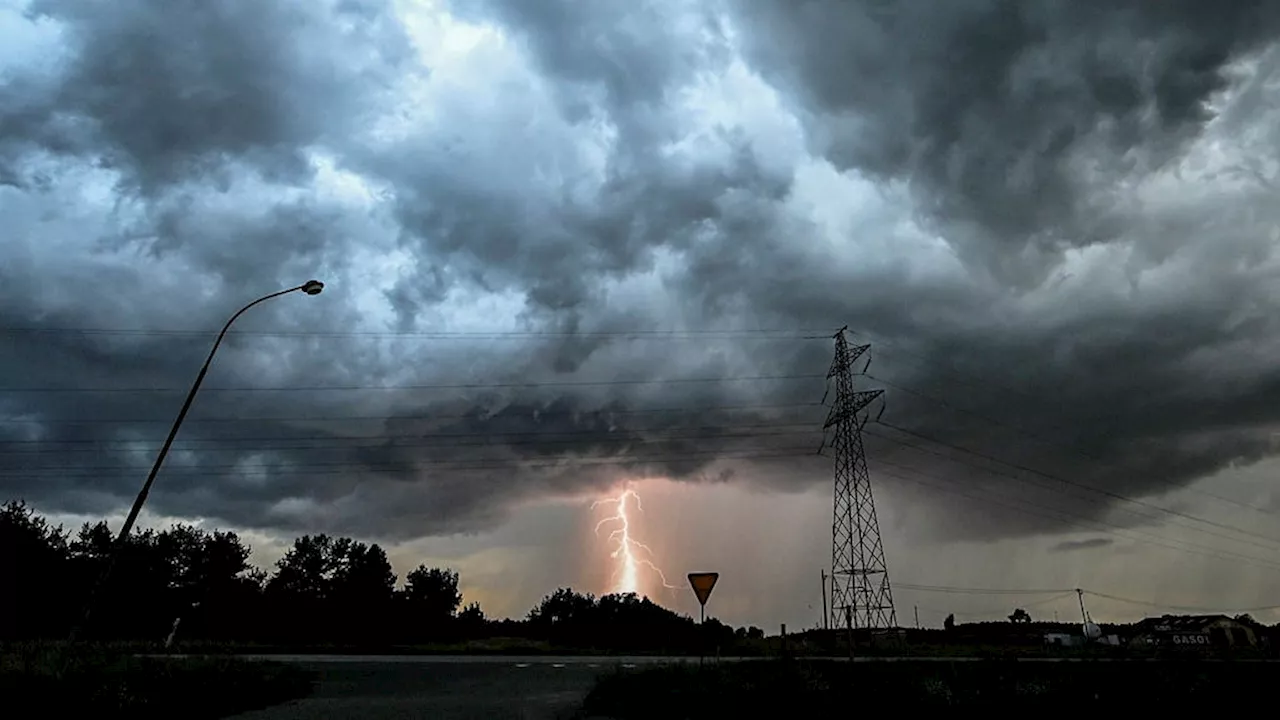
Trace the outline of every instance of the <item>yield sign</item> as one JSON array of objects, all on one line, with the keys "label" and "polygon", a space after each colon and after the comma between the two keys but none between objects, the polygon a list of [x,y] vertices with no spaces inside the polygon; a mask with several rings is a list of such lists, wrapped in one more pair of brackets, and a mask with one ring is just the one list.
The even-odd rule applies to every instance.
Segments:
[{"label": "yield sign", "polygon": [[712,572],[701,572],[699,573],[688,573],[688,579],[693,590],[701,605],[705,605],[718,579],[718,573]]}]

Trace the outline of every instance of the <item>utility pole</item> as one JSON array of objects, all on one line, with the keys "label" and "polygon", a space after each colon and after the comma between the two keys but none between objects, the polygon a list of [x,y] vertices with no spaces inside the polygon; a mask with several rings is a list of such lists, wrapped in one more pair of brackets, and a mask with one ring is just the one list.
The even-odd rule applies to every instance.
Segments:
[{"label": "utility pole", "polygon": [[[829,383],[834,379],[836,396],[824,425],[824,431],[831,430],[830,444],[834,450],[834,495],[830,602],[833,624],[845,620],[852,644],[853,628],[892,628],[897,626],[896,617],[862,439],[862,429],[869,420],[865,410],[872,402],[883,397],[883,390],[855,391],[853,364],[869,350],[870,345],[850,346],[846,337],[847,326],[834,335],[835,357],[827,377]],[[844,613],[844,618],[835,617],[836,612]]]},{"label": "utility pole", "polygon": [[827,601],[826,576],[825,569],[820,571],[821,575],[822,591],[823,621],[824,630],[829,630],[830,628],[828,611],[827,610]]},{"label": "utility pole", "polygon": [[915,624],[916,630],[920,629],[920,626],[918,610],[918,605],[913,606]]},{"label": "utility pole", "polygon": [[68,645],[74,644],[78,635],[90,622],[98,595],[107,585],[118,559],[124,554],[130,533],[146,501],[161,468],[184,420],[188,413],[217,352],[228,331],[239,317],[254,306],[277,297],[300,291],[310,297],[322,293],[324,283],[313,279],[301,285],[277,291],[261,297],[242,307],[227,320],[214,342],[186,397],[122,526],[117,534],[110,553],[95,583],[89,590],[80,621],[72,626],[68,640]]},{"label": "utility pole", "polygon": [[847,631],[848,649],[848,656],[851,661],[854,656],[854,636],[853,629],[852,608],[848,606],[844,606],[845,615],[845,619]]}]

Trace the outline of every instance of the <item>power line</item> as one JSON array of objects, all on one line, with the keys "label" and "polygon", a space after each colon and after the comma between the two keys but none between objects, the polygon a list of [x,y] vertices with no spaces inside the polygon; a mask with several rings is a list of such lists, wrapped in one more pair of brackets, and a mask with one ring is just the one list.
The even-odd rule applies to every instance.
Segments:
[{"label": "power line", "polygon": [[[825,374],[802,374],[794,375],[725,376],[721,377],[650,379],[631,379],[529,382],[433,384],[393,385],[389,386],[359,385],[260,387],[222,387],[201,389],[201,393],[218,392],[381,391],[524,388],[641,385],[744,382],[813,379],[826,378]],[[96,393],[186,393],[188,388],[0,388],[0,393],[44,393],[67,392]]]},{"label": "power line", "polygon": [[[977,611],[958,612],[925,606],[918,606],[922,609],[937,613],[941,615],[949,614],[959,618],[978,618],[989,617],[993,615],[1002,616],[1008,612],[1008,606]],[[1026,602],[1016,603],[1022,610],[1040,607],[1076,597],[1076,591],[1072,591],[1056,595],[1048,598]]]},{"label": "power line", "polygon": [[[898,444],[904,447],[926,453],[956,463],[972,467],[992,475],[1006,477],[1022,483],[1028,483],[1055,492],[1062,492],[1059,488],[1049,487],[1035,480],[977,465],[959,458],[953,457],[916,445],[875,433],[868,433],[872,436]],[[1272,546],[1260,544],[1247,539],[1240,538],[1199,527],[1180,524],[1176,527],[1181,527],[1214,537],[1258,547],[1269,552],[1274,552],[1276,548]],[[1139,513],[1133,510],[1123,510],[1142,519],[1155,520],[1154,516]]]},{"label": "power line", "polygon": [[[553,445],[581,442],[575,439],[549,440],[536,436],[571,436],[590,433],[590,431],[511,433],[516,436],[534,437],[523,441],[511,440],[504,442],[483,441],[479,442],[438,442],[439,436],[422,437],[415,435],[402,436],[406,439],[416,439],[420,442],[368,445],[352,445],[323,448],[304,446],[274,445],[277,440],[286,442],[299,440],[301,438],[236,438],[264,445],[260,448],[242,446],[212,449],[213,451],[234,452],[245,452],[260,449],[264,451],[276,451],[292,449],[346,451],[366,449],[380,449],[433,448],[457,446],[481,446],[498,448],[527,445]],[[757,437],[803,435],[817,432],[813,430],[786,431],[785,428],[802,428],[807,426],[798,424],[772,427],[763,423],[764,428],[775,429],[779,432],[735,433],[723,432],[741,429],[748,426],[729,427],[705,426],[705,429],[721,430],[723,434],[702,437],[697,440],[727,441],[756,439]],[[606,439],[592,444],[596,448],[607,443],[626,445],[652,445],[667,442],[679,442],[683,439],[680,435],[662,438],[618,439]],[[92,472],[130,469],[130,466],[114,465],[82,468],[70,467],[55,467],[29,468],[32,472],[59,473],[65,475],[68,470],[80,470],[84,472]],[[290,466],[300,469],[315,467],[345,467],[362,468],[367,466],[359,463],[317,463],[295,462]],[[957,493],[964,496],[1026,512],[1025,508],[1021,508],[990,498]],[[1060,510],[1046,508],[1053,514],[1033,513],[1059,522],[1066,520],[1071,525],[1069,518],[1064,517]],[[487,437],[487,433],[447,433],[448,438],[468,437],[473,438]],[[376,442],[386,437],[350,436],[355,442],[364,441]],[[887,460],[878,460],[877,465],[891,465],[912,472],[917,472],[913,469]],[[439,467],[461,467],[466,461],[446,461]],[[233,471],[238,465],[202,466],[201,469],[210,470],[221,467]],[[229,438],[209,438],[186,442],[221,442]],[[1152,543],[1185,553],[1185,549],[1158,542]],[[915,480],[895,473],[884,473],[890,476],[910,481]],[[314,436],[315,441],[333,441],[334,437]],[[1118,537],[1143,542],[1141,538],[1117,534]],[[1211,557],[1226,558],[1209,547]],[[1249,556],[1233,554],[1241,559],[1251,561],[1256,560]],[[14,454],[41,455],[41,451]],[[203,450],[198,447],[189,448],[184,445],[182,450]],[[939,487],[949,492],[956,492],[954,488]],[[690,429],[686,428],[674,428],[671,432]],[[904,445],[909,448],[918,448],[913,445]],[[1098,521],[1088,520],[1096,525]],[[1172,541],[1188,544],[1186,541]],[[267,446],[266,441],[273,443]],[[1092,531],[1098,528],[1089,527]]]},{"label": "power line", "polygon": [[1261,514],[1276,517],[1277,513],[1271,510],[1264,508],[1198,488],[1186,486],[1183,489],[1218,501]]},{"label": "power line", "polygon": [[[610,416],[625,416],[659,414],[682,414],[699,415],[718,412],[732,412],[823,407],[819,402],[799,403],[747,404],[697,407],[687,406],[644,409],[612,409],[607,407],[594,409],[562,408],[538,409],[538,417],[561,417],[587,415]],[[289,422],[342,422],[411,420],[424,422],[445,419],[472,419],[477,417],[477,413],[443,414],[432,412],[429,416],[419,412],[407,414],[347,415],[316,416],[312,415],[193,417],[185,421],[184,425],[204,423]],[[144,418],[102,418],[83,420],[56,420],[59,425],[137,424],[155,423],[167,425],[172,423],[172,417],[150,419]],[[44,424],[38,419],[0,419],[0,424]]]},{"label": "power line", "polygon": [[[1184,512],[1164,507],[1118,493],[1071,480],[1014,462],[1006,461],[988,454],[935,438],[882,421],[878,424],[901,433],[1002,465],[1043,477],[1056,482],[1134,505],[1147,508],[1172,517],[1182,518],[1243,535],[1257,538],[1273,544],[1280,543],[1280,540]],[[1275,546],[1259,546],[1273,551]],[[885,439],[894,440],[881,435],[874,435]],[[954,459],[944,455],[939,455],[945,458]],[[1202,529],[1197,529],[1202,532],[1209,532]],[[1020,480],[1026,479],[1010,476]],[[1237,542],[1248,542],[1242,539]]]},{"label": "power line", "polygon": [[[1076,590],[1006,589],[971,588],[947,586],[915,585],[904,583],[894,583],[897,587],[924,592],[947,594],[958,594],[992,596],[1008,596],[1058,594],[1054,598],[1038,601],[1039,605],[1067,598],[1076,594]],[[1237,613],[1266,611],[1280,609],[1280,604],[1247,608],[1224,609],[1220,607],[1170,605],[1149,601],[1134,599],[1082,588],[1085,594],[1105,599],[1163,609],[1197,612]]]},{"label": "power line", "polygon": [[1235,614],[1267,611],[1280,609],[1280,604],[1248,608],[1224,609],[1213,607],[1168,605],[1147,601],[1139,600],[1093,591],[1085,590],[1086,594],[1115,601],[1146,606],[1161,609],[1189,612],[1206,612],[1228,614]]},{"label": "power line", "polygon": [[[597,438],[623,441],[640,438],[646,433],[707,433],[749,430],[782,431],[786,434],[796,433],[817,434],[821,432],[809,422],[720,425],[648,427],[622,427],[614,430],[589,428],[564,430],[506,431],[497,429],[460,432],[437,432],[433,430],[422,430],[404,433],[380,433],[376,435],[348,435],[326,434],[265,436],[259,435],[235,436],[218,436],[184,439],[174,445],[175,449],[193,444],[226,444],[230,450],[239,448],[234,443],[244,442],[254,446],[260,442],[329,441],[377,441],[408,438],[422,440],[465,438],[491,438],[496,445],[507,442],[504,438],[532,438],[531,442],[537,443],[539,437]],[[47,440],[19,440],[0,443],[0,447],[7,445],[31,446],[52,445],[91,445],[90,450],[101,448],[131,448],[150,442],[159,442],[159,437],[148,440],[51,439]],[[714,439],[718,437],[736,437],[740,435],[695,434],[673,436],[695,440]],[[747,432],[744,436],[771,435],[776,432]],[[73,452],[77,450],[57,449],[57,452]],[[190,449],[204,450],[199,445]]]},{"label": "power line", "polygon": [[[992,504],[1025,514],[1044,518],[1090,532],[1099,532],[1129,541],[1160,547],[1182,553],[1197,555],[1217,560],[1242,562],[1264,569],[1280,571],[1280,563],[1230,550],[1184,540],[1165,538],[1136,530],[1126,529],[1076,513],[1071,513],[1023,499],[1013,499],[1021,505],[1012,504],[1002,499],[968,493],[947,484],[929,481],[929,477],[909,468],[904,468],[920,477],[911,477],[879,469],[879,474],[981,502],[985,504]],[[882,459],[876,464],[885,464]]]},{"label": "power line", "polygon": [[[569,381],[565,382],[487,384],[467,384],[387,387],[375,386],[336,386],[273,388],[210,388],[209,391],[237,392],[258,391],[388,390],[401,389],[458,389],[484,387],[522,387],[641,384],[672,382],[726,382],[743,380],[808,379],[820,377],[816,375],[796,376],[765,376],[742,378],[690,378],[666,380]],[[638,331],[603,333],[594,333],[598,337],[705,338],[718,335],[740,337],[760,337],[767,334],[801,333],[814,331],[776,330],[733,331],[719,330],[701,330],[697,331]],[[449,332],[436,331],[421,333],[389,333],[385,332],[345,333],[319,333],[326,335],[364,335],[380,337],[406,336],[433,337],[586,337],[594,334],[588,333],[519,332],[504,331],[500,332],[464,331]],[[0,332],[63,332],[204,334],[200,331],[136,330],[117,330],[97,328],[0,328]],[[1275,542],[1273,538],[1133,499],[1110,494],[1114,497],[1167,513]],[[155,388],[133,389],[40,389],[22,388],[5,390],[9,392],[178,392],[173,390]],[[990,422],[1011,427],[999,420],[961,408],[881,378],[875,378],[888,385],[939,403],[951,409],[980,417]],[[1059,482],[1070,482],[1057,477],[988,456],[982,456],[990,460],[1049,477]],[[299,331],[257,332],[249,331],[244,334],[279,335],[311,335],[318,334]],[[1101,489],[1079,484],[1074,485],[1088,491],[1109,494]],[[904,352],[926,360],[927,356],[899,349]],[[986,383],[1013,392],[1018,390],[992,383]],[[829,335],[813,336],[813,339],[829,339]],[[968,449],[951,446],[963,452],[975,452]],[[322,421],[316,417],[307,421]],[[886,341],[879,341],[885,344],[894,345]],[[239,421],[228,417],[227,421]],[[1036,437],[1017,429],[1030,437]],[[30,421],[6,421],[11,422],[34,422]],[[212,422],[220,419],[208,419]]]},{"label": "power line", "polygon": [[[1045,603],[1063,599],[1075,595],[1075,589],[1034,589],[984,588],[963,588],[952,585],[932,585],[901,583],[895,583],[896,587],[910,589],[914,591],[949,594],[979,594],[979,596],[1033,596],[1033,594],[1057,594],[1057,596],[1038,602]],[[1258,607],[1240,607],[1240,609],[1223,609],[1216,607],[1185,605],[1167,605],[1163,603],[1118,596],[1082,588],[1085,594],[1119,602],[1124,602],[1167,610],[1178,610],[1190,612],[1255,612],[1270,610],[1280,610],[1280,605],[1265,605]]]},{"label": "power line", "polygon": [[[448,433],[420,432],[411,434],[286,436],[265,438],[252,436],[232,437],[194,438],[175,443],[173,451],[225,452],[261,449],[318,449],[343,450],[344,446],[283,448],[269,443],[284,442],[378,442],[383,444],[362,447],[404,447],[509,446],[596,442],[632,443],[666,441],[700,441],[799,435],[816,435],[820,432],[809,425],[796,424],[787,425],[769,425],[678,427],[664,430],[670,435],[663,437],[651,436],[609,437],[620,433],[595,430],[536,432],[482,432]],[[104,449],[134,449],[147,443],[136,441],[60,440],[38,441],[0,442],[0,447],[9,444],[86,445],[90,447],[58,448],[38,448],[30,450],[0,450],[0,454],[21,455],[38,455],[47,453],[98,452]],[[739,429],[757,430],[752,432],[689,435],[685,433],[733,430]],[[482,442],[474,443],[458,442],[468,438],[487,438]],[[389,440],[410,439],[418,442],[398,443],[385,443]],[[224,447],[203,447],[192,443],[205,443]],[[629,429],[622,432],[646,432]]]},{"label": "power line", "polygon": [[878,347],[888,347],[891,354],[895,352],[914,358],[919,366],[926,367],[932,372],[941,372],[975,387],[996,389],[1021,396],[1042,403],[1044,399],[1007,384],[982,378],[970,371],[962,371],[952,367],[939,367],[937,358],[905,348],[901,344],[878,338],[870,334],[849,330],[850,334],[863,336]]},{"label": "power line", "polygon": [[[1051,487],[1035,479],[1022,477],[1009,473],[1002,473],[1002,471],[975,464],[971,461],[967,461],[958,457],[943,454],[925,447],[906,442],[877,433],[867,432],[872,436],[904,447],[936,457],[975,469],[981,470],[985,473],[1016,480],[1020,483],[1028,483],[1040,488],[1047,489],[1052,492],[1064,492],[1061,488]],[[1271,551],[1276,549],[1269,546],[1259,546],[1255,543],[1208,530],[1187,525],[1177,525],[1181,527],[1191,529],[1199,533],[1203,533],[1213,537],[1228,539],[1232,542],[1244,542]],[[1151,515],[1145,515],[1133,510],[1124,510],[1131,514],[1147,520],[1156,519]],[[882,460],[878,462],[888,462]]]},{"label": "power line", "polygon": [[[992,424],[1007,428],[1026,437],[1097,463],[1107,463],[1105,459],[1076,447],[1038,435],[989,415],[954,405],[940,398],[867,373],[866,377],[923,400],[933,403],[957,413],[968,415]],[[1209,497],[1224,502],[1267,514],[1272,514],[1265,510],[1218,495],[1190,487],[1183,487],[1184,490]]]},{"label": "power line", "polygon": [[[714,452],[644,456],[633,456],[625,458],[563,458],[552,460],[524,460],[515,458],[505,461],[470,462],[464,461],[440,461],[388,463],[360,463],[348,461],[337,463],[299,465],[289,464],[289,470],[268,469],[262,474],[248,473],[242,465],[202,466],[195,468],[170,467],[170,473],[181,470],[184,477],[222,477],[232,472],[239,477],[274,477],[352,474],[353,470],[376,472],[380,470],[402,471],[428,469],[453,470],[509,470],[513,468],[571,468],[585,466],[624,466],[688,462],[712,462],[716,460],[753,459],[816,459],[810,448],[776,448],[774,452]],[[50,469],[41,475],[25,475],[3,471],[0,476],[16,479],[64,479],[97,478],[102,469],[92,468],[74,468],[89,471],[82,474],[70,475]],[[138,468],[110,467],[105,470],[134,470]]]},{"label": "power line", "polygon": [[952,594],[1001,595],[1047,595],[1074,594],[1076,589],[1005,589],[973,588],[927,585],[895,582],[896,587],[925,592]]},{"label": "power line", "polygon": [[[802,340],[812,338],[807,333],[817,332],[785,328],[771,329],[736,329],[651,330],[603,331],[517,331],[497,330],[423,331],[231,330],[228,335],[284,337],[443,339],[481,339],[516,340],[546,338],[593,339],[700,340],[721,338],[730,339]],[[21,335],[68,334],[122,336],[185,336],[210,337],[217,334],[217,330],[122,328],[71,328],[0,327],[0,335]],[[830,340],[829,333],[821,339]]]},{"label": "power line", "polygon": [[[1217,527],[1233,530],[1245,534],[1252,534],[1252,536],[1261,538],[1271,542],[1275,542],[1275,538],[1269,538],[1256,533],[1248,533],[1247,530],[1243,530],[1219,523],[1213,523],[1213,520],[1200,519],[1188,514],[1184,514],[1184,512],[1173,511],[1165,509],[1159,506],[1154,505],[1141,501],[1136,501],[1131,498],[1125,498],[1126,501],[1137,503],[1142,506],[1151,507],[1156,510],[1182,516],[1191,519],[1195,519],[1204,523],[1217,525]],[[1065,482],[1092,492],[1099,492],[1112,497],[1121,497],[1107,491],[1103,491],[1099,488],[1094,488],[1077,483],[1071,483],[1067,480],[1055,477],[1050,477],[1058,482]],[[980,456],[986,457],[986,459],[1012,466],[1015,468],[1024,469],[1039,474],[1045,474],[1037,470],[1026,469],[1022,466],[999,460],[987,455],[977,454]],[[610,384],[627,383],[629,380],[604,380],[603,384]],[[902,429],[886,423],[881,423],[889,427],[910,434],[915,434],[908,430]],[[687,378],[683,380],[696,380],[696,382],[709,382],[709,380],[714,380],[714,378],[701,378],[695,379]],[[929,441],[941,443],[941,445],[946,445],[948,444],[938,440],[935,438],[929,438],[922,436],[917,436]],[[959,446],[951,446],[958,450],[975,454],[975,451],[969,450],[969,448],[959,448]],[[474,384],[468,384],[468,386],[458,386],[458,384],[454,384],[454,386],[432,386],[435,387],[475,387]],[[756,378],[738,378],[741,379],[762,379],[766,378],[773,379],[777,379],[781,377],[760,377]],[[894,387],[898,387],[901,389],[907,389],[895,383],[887,382],[889,384]],[[662,380],[639,380],[639,382],[662,382]],[[788,375],[787,379],[796,378],[800,378],[800,375]],[[818,375],[802,375],[806,378],[813,378],[818,377]],[[322,419],[314,418],[307,418],[304,420],[313,421],[318,421]],[[535,386],[539,383],[524,383],[528,386]],[[232,419],[228,418],[227,421],[241,421],[244,419]],[[246,389],[277,389],[275,388],[243,388]],[[543,384],[571,384],[569,383],[540,383]],[[952,457],[942,456],[949,460],[955,461]],[[41,441],[14,441],[17,442],[43,442]],[[588,383],[576,382],[572,382],[572,384],[588,384]],[[302,388],[278,388],[281,389],[304,389]],[[730,409],[730,407],[723,407],[724,411]],[[891,438],[884,438],[884,436],[876,436],[885,439],[893,439]],[[222,388],[225,389],[240,389],[238,388]],[[916,395],[921,395],[924,397],[922,393],[916,393]],[[209,438],[214,441],[219,438]],[[794,404],[797,405],[811,405],[809,404]],[[206,421],[214,421],[214,419],[210,419]],[[496,387],[494,386],[483,386],[486,387]],[[983,470],[991,471],[988,468]],[[749,406],[739,406],[744,408]],[[640,413],[640,411],[635,411],[635,413]],[[991,420],[993,419],[985,418]],[[593,384],[597,383],[589,383]]]},{"label": "power line", "polygon": [[[505,460],[492,458],[477,458],[472,460],[411,461],[378,463],[347,460],[323,460],[290,461],[287,467],[303,469],[318,467],[354,467],[365,468],[377,466],[392,469],[407,469],[432,466],[451,467],[459,463],[478,462],[493,463]],[[20,467],[15,471],[30,471],[62,474],[68,471],[97,472],[129,471],[137,468],[133,465],[123,464],[83,465]],[[434,445],[360,446],[337,449],[349,451],[355,450],[416,449],[438,448],[445,449],[457,446],[477,446],[471,443],[443,443]],[[719,449],[694,452],[692,457],[735,457],[732,453],[741,451]],[[200,464],[197,469],[224,469],[230,471],[242,468],[244,464],[223,462],[223,464]],[[635,445],[655,445],[673,441],[669,439],[631,443]],[[576,462],[580,458],[560,458],[546,462]],[[798,447],[768,448],[774,450],[800,451]],[[504,461],[511,464],[523,464],[519,458],[514,458]],[[530,443],[515,443],[516,448]],[[507,445],[493,445],[498,450]],[[597,458],[581,458],[609,460],[609,457]],[[685,457],[677,454],[673,458]],[[743,436],[745,440],[753,436]]]}]

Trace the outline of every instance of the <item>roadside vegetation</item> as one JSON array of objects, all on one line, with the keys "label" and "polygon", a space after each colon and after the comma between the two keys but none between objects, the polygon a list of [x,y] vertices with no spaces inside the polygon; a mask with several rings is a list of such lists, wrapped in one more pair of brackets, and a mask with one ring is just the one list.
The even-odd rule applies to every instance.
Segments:
[{"label": "roadside vegetation", "polygon": [[821,711],[874,712],[876,708],[899,712],[910,709],[1047,710],[1051,711],[1136,709],[1142,712],[1235,707],[1268,685],[1278,671],[1271,663],[1123,662],[908,661],[853,663],[833,661],[769,661],[672,665],[621,671],[602,677],[583,703],[581,717],[635,718],[780,717],[810,717]]},{"label": "roadside vegetation", "polygon": [[[299,537],[270,570],[252,566],[250,547],[234,533],[177,525],[132,534],[95,611],[93,623],[80,637],[150,651],[167,650],[199,655],[305,653],[553,655],[687,655],[768,657],[842,657],[850,653],[850,634],[841,630],[807,630],[769,637],[758,627],[732,627],[710,616],[704,624],[632,594],[596,596],[562,588],[546,595],[520,619],[492,619],[475,603],[464,603],[458,573],[448,568],[419,566],[398,578],[381,547],[344,537],[311,535]],[[57,642],[64,638],[112,550],[113,532],[105,522],[87,523],[74,532],[54,525],[20,501],[0,506],[0,642]],[[1079,633],[1079,624],[1035,622],[1028,613],[1015,611],[1008,622],[953,624],[941,629],[906,629],[888,640],[859,630],[852,639],[856,655],[1003,657],[1019,656],[1116,657],[1135,652],[1126,647],[1049,647],[1044,642],[1046,633]],[[1276,631],[1241,615],[1262,643],[1252,654],[1276,656],[1280,643],[1271,641]],[[1132,627],[1103,625],[1104,632],[1126,638]]]},{"label": "roadside vegetation", "polygon": [[308,695],[312,687],[312,676],[298,668],[276,663],[242,661],[227,657],[193,657],[177,658],[138,656],[125,646],[78,646],[68,654],[65,646],[51,643],[23,643],[0,646],[0,692],[7,700],[15,718],[37,713],[44,717],[143,718],[218,718],[276,704]]},{"label": "roadside vegetation", "polygon": [[[596,596],[563,588],[547,595],[519,620],[490,620],[477,603],[463,603],[459,574],[451,569],[419,566],[398,579],[382,547],[343,537],[312,535],[299,537],[270,571],[251,565],[249,546],[236,534],[177,524],[166,529],[135,532],[130,536],[85,636],[100,642],[139,642],[159,647],[171,636],[173,650],[192,653],[233,652],[286,652],[547,654],[551,653],[636,654],[756,653],[764,634],[759,628],[733,628],[710,617],[704,625],[633,594]],[[0,642],[64,639],[96,578],[112,553],[114,534],[105,522],[84,525],[74,532],[54,525],[19,501],[0,506]]]}]

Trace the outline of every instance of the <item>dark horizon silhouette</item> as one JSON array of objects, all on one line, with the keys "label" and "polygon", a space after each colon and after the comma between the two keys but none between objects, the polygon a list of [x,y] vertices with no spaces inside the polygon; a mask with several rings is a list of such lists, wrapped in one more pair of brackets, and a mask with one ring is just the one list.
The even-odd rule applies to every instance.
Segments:
[{"label": "dark horizon silhouette", "polygon": [[[850,635],[845,629],[792,628],[785,638],[753,626],[736,628],[710,616],[703,623],[633,593],[595,595],[563,587],[550,591],[520,619],[489,619],[477,602],[464,603],[457,570],[420,565],[406,573],[401,584],[381,546],[327,534],[300,535],[269,572],[250,563],[251,548],[235,533],[178,524],[131,534],[109,583],[102,589],[98,609],[82,640],[169,644],[176,648],[356,649],[382,653],[417,649],[507,654],[553,652],[758,655],[789,654],[846,654]],[[63,640],[113,546],[114,536],[107,522],[85,523],[74,533],[51,523],[21,500],[0,504],[0,574],[9,580],[0,591],[0,642]],[[950,615],[941,628],[900,628],[885,634],[857,628],[852,634],[858,652],[948,653],[985,647],[1036,652],[1080,631],[1080,622],[1051,622],[1013,606],[1007,620],[958,623]],[[1154,617],[1132,624],[1101,623],[1100,632],[1121,637],[1127,647],[1101,648],[1105,652],[1169,650],[1165,647],[1141,647],[1132,641],[1159,626],[1224,618],[1251,628],[1248,644],[1208,642],[1179,650],[1273,652],[1280,648],[1280,624],[1267,626],[1246,615]]]},{"label": "dark horizon silhouette", "polygon": [[[270,573],[249,563],[250,548],[236,533],[176,524],[161,530],[148,529],[131,533],[83,638],[101,641],[164,641],[172,636],[177,644],[206,642],[242,645],[381,647],[448,644],[496,639],[557,647],[616,651],[688,653],[708,648],[732,648],[736,641],[763,638],[764,632],[755,627],[735,629],[710,616],[700,628],[697,621],[634,594],[595,595],[561,587],[545,595],[522,619],[489,619],[477,602],[463,603],[457,570],[418,565],[400,582],[381,546],[319,533],[298,537]],[[74,533],[52,524],[20,500],[0,505],[0,573],[10,581],[0,593],[0,641],[63,639],[113,548],[114,536],[106,521],[84,524]]]}]

